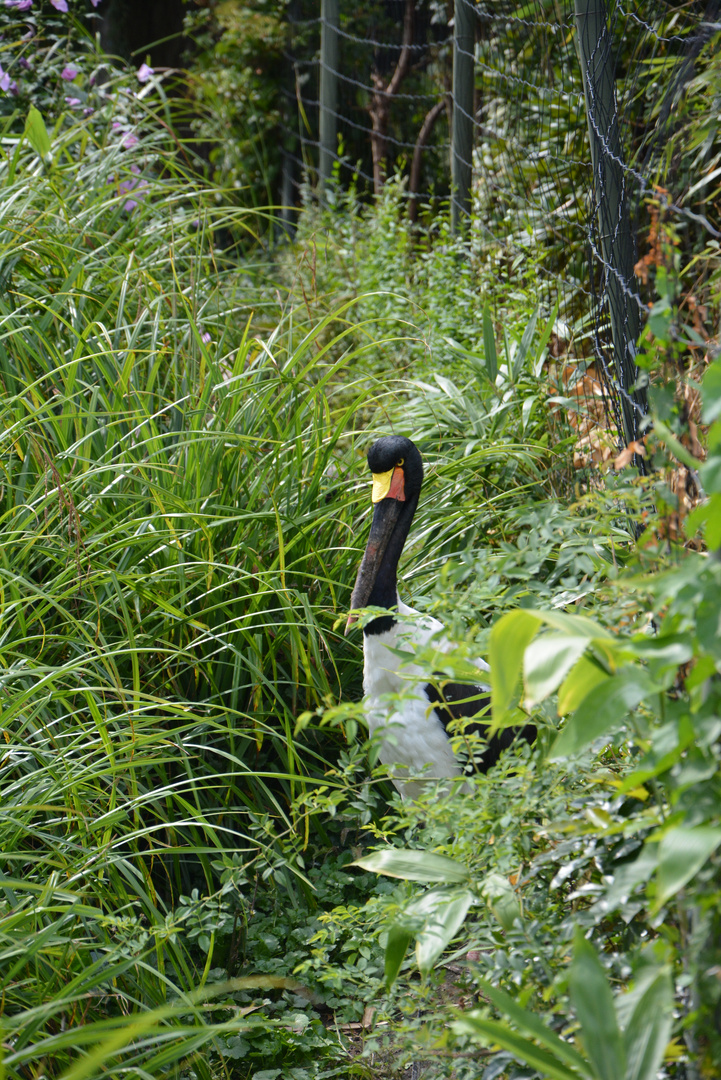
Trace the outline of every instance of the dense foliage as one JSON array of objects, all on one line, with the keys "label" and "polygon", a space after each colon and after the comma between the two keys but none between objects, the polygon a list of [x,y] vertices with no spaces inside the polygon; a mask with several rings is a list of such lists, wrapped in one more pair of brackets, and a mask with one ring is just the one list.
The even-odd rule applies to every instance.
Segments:
[{"label": "dense foliage", "polygon": [[[659,203],[645,282],[653,303],[638,354],[654,412],[643,450],[655,471],[639,479],[625,450],[605,475],[575,469],[581,401],[572,388],[587,372],[584,314],[561,332],[558,307],[535,293],[533,257],[501,288],[494,253],[471,258],[438,221],[421,239],[405,219],[398,181],[370,208],[340,189],[324,210],[305,206],[295,240],[268,258],[250,254],[272,217],[238,206],[237,191],[207,184],[157,72],[116,67],[82,31],[86,4],[3,8],[0,306],[0,643],[0,1058],[4,1077],[171,1076],[268,1080],[409,1075],[467,1080],[532,1077],[699,1080],[718,1073],[721,794],[719,790],[721,546],[721,366],[714,360],[720,280],[717,253]],[[427,480],[402,567],[404,598],[442,619],[458,648],[441,662],[433,647],[415,657],[433,677],[463,675],[471,656],[491,657],[494,723],[513,723],[530,711],[540,732],[535,746],[518,746],[472,790],[401,804],[363,733],[359,642],[341,632],[368,516],[364,451],[373,435],[391,429],[413,436],[424,453]],[[689,139],[711,190],[719,153],[714,114],[719,65],[710,46],[697,71],[700,96],[674,117],[677,146]],[[273,129],[273,92],[232,43],[250,31],[228,21],[226,69],[214,68],[212,41],[195,75],[227,102],[234,85],[269,93],[254,104]],[[265,165],[240,135],[216,179],[261,187]],[[260,10],[253,25],[272,53],[278,42]],[[224,242],[244,237],[243,260]]]}]

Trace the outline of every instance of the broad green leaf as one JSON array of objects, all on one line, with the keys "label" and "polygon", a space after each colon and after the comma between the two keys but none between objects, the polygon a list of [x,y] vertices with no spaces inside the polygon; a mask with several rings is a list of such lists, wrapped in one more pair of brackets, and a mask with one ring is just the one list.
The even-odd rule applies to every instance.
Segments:
[{"label": "broad green leaf", "polygon": [[571,1070],[553,1054],[537,1047],[534,1043],[518,1034],[502,1022],[486,1019],[478,1012],[472,1012],[462,1016],[452,1024],[453,1031],[499,1045],[543,1075],[554,1080],[579,1080],[579,1075],[592,1076],[590,1070],[584,1074]]},{"label": "broad green leaf", "polygon": [[488,304],[485,304],[483,312],[483,329],[484,347],[486,368],[490,380],[495,383],[498,369],[497,354],[493,324]]},{"label": "broad green leaf", "polygon": [[419,970],[424,976],[429,973],[438,958],[460,929],[475,898],[470,890],[465,889],[443,894],[438,890],[434,890],[422,899],[432,899],[432,904],[427,905],[427,917],[426,924],[416,937],[416,957]]},{"label": "broad green leaf", "polygon": [[438,882],[450,884],[461,884],[470,880],[470,873],[464,865],[448,857],[424,851],[405,849],[384,849],[372,853],[357,860],[353,864],[367,870],[393,877],[422,882]]},{"label": "broad green leaf", "polygon": [[558,610],[525,609],[536,616],[545,624],[571,635],[584,636],[596,641],[606,640],[610,643],[616,643],[618,639],[608,630],[587,616],[574,615]]},{"label": "broad green leaf", "polygon": [[511,705],[520,682],[524,651],[537,632],[540,622],[538,615],[519,608],[501,617],[491,630],[489,645],[489,652],[492,710],[493,723],[502,724],[506,713]]},{"label": "broad green leaf", "polygon": [[391,926],[388,932],[384,961],[384,969],[386,984],[389,988],[395,982],[412,937],[411,931],[404,925],[400,923]]},{"label": "broad green leaf", "polygon": [[564,632],[552,631],[535,637],[526,649],[524,656],[525,705],[529,708],[539,703],[555,691],[589,645],[589,639],[585,636],[570,636]]},{"label": "broad green leaf", "polygon": [[518,1027],[523,1029],[534,1037],[568,1065],[582,1073],[587,1073],[589,1069],[588,1063],[578,1052],[573,1045],[565,1041],[543,1023],[537,1015],[523,1008],[505,991],[484,982],[479,985],[483,995],[487,998]]},{"label": "broad green leaf", "polygon": [[659,864],[657,876],[658,890],[655,906],[657,910],[665,903],[697,873],[721,843],[721,827],[700,826],[692,828],[681,826],[671,829],[662,837],[659,847]]},{"label": "broad green leaf", "polygon": [[574,937],[573,960],[569,970],[569,993],[571,1002],[581,1027],[582,1042],[599,1080],[621,1080],[625,1075],[625,1051],[617,1021],[613,997],[605,972],[593,947],[585,938],[581,929],[577,928]]},{"label": "broad green leaf", "polygon": [[721,362],[717,359],[707,369],[704,376],[702,388],[703,408],[703,420],[705,424],[710,424],[721,417]]},{"label": "broad green leaf", "polygon": [[710,493],[709,498],[704,502],[698,504],[689,514],[685,520],[685,535],[690,538],[712,517],[717,523],[721,517],[721,495],[717,493]]},{"label": "broad green leaf", "polygon": [[717,498],[716,494],[711,496],[711,502],[706,522],[706,542],[712,551],[717,551],[721,546],[721,497]]},{"label": "broad green leaf", "polygon": [[623,1030],[623,1039],[626,1053],[627,1065],[625,1080],[656,1080],[672,1031],[674,999],[670,968],[666,965],[660,968],[655,966],[642,973],[633,989],[617,998],[616,1007],[618,1021]]},{"label": "broad green leaf", "polygon": [[52,160],[51,143],[43,117],[37,108],[31,105],[25,124],[24,135],[43,162],[48,163]]},{"label": "broad green leaf", "polygon": [[589,746],[594,740],[622,723],[628,712],[637,707],[644,698],[658,690],[645,669],[635,666],[623,669],[616,675],[600,685],[593,693],[586,696],[554,742],[549,755],[551,760],[557,760],[569,755],[577,753]]},{"label": "broad green leaf", "polygon": [[513,927],[515,920],[521,918],[521,912],[517,897],[513,888],[508,880],[500,874],[492,873],[487,876],[481,888],[481,894],[487,902],[491,910],[503,928],[506,932]]},{"label": "broad green leaf", "polygon": [[558,698],[557,709],[559,716],[563,716],[575,710],[587,696],[598,686],[611,677],[596,659],[591,656],[583,655],[572,669],[558,691]]},{"label": "broad green leaf", "polygon": [[675,634],[671,635],[650,637],[640,636],[626,642],[626,649],[639,658],[675,667],[687,662],[693,657],[693,647],[687,635]]}]

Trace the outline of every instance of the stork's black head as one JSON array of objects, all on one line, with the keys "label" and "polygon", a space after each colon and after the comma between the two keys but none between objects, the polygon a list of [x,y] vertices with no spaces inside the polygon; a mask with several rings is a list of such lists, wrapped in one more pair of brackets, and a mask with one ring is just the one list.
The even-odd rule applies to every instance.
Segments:
[{"label": "stork's black head", "polygon": [[[397,566],[419,498],[423,477],[423,467],[420,453],[410,439],[393,435],[378,439],[368,451],[368,462],[373,478],[372,500],[375,506],[369,539],[358,573],[351,600],[351,609],[357,609],[369,606],[393,608],[397,602]],[[381,632],[393,619],[382,617],[367,625],[365,633]],[[346,628],[347,634],[354,620],[351,615]]]},{"label": "stork's black head", "polygon": [[374,477],[383,475],[400,467],[403,471],[404,484],[403,488],[406,500],[415,495],[417,499],[423,480],[423,467],[421,455],[413,442],[404,436],[391,435],[378,439],[368,450],[367,458],[370,471]]}]

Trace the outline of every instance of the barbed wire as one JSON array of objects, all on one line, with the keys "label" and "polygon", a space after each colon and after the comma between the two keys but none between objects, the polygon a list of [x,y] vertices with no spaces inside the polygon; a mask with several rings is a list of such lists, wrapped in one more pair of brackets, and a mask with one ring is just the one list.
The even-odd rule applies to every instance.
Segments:
[{"label": "barbed wire", "polygon": [[[574,29],[574,24],[560,21],[556,23],[547,22],[542,19],[532,20],[510,14],[500,16],[505,24],[515,24],[534,29],[548,29],[553,33]],[[460,0],[465,6],[471,8],[476,17],[492,22],[499,20],[499,15],[479,6],[474,5],[470,0]]]},{"label": "barbed wire", "polygon": [[617,9],[618,13],[625,18],[639,25],[660,42],[665,44],[676,43],[681,43],[685,44],[689,41],[687,36],[679,35],[664,36],[659,34],[656,29],[639,16],[635,11],[626,11],[619,2]]},{"label": "barbed wire", "polygon": [[[286,94],[289,121],[282,126],[288,159],[296,169],[296,186],[317,175],[323,153],[339,174],[355,177],[359,198],[377,196],[386,175],[412,177],[398,196],[410,206],[436,206],[451,199],[451,159],[470,170],[474,179],[469,204],[458,211],[485,250],[513,258],[533,256],[533,267],[548,298],[557,297],[562,309],[581,325],[593,310],[593,345],[607,416],[613,416],[619,444],[629,437],[623,421],[631,415],[636,433],[645,412],[645,398],[636,390],[635,321],[642,322],[649,308],[648,285],[633,275],[637,255],[634,237],[629,235],[631,264],[616,264],[616,249],[629,231],[629,214],[641,236],[649,229],[654,206],[700,236],[721,237],[704,206],[682,206],[680,197],[662,186],[664,155],[677,101],[693,74],[693,60],[721,26],[686,5],[657,0],[597,0],[591,16],[606,13],[604,32],[590,49],[590,68],[613,72],[614,54],[623,46],[626,70],[611,75],[613,93],[601,100],[591,80],[584,80],[578,54],[579,18],[572,0],[528,0],[520,13],[514,0],[455,0],[473,15],[474,45],[455,44],[456,57],[470,63],[474,78],[472,106],[465,106],[451,94],[451,47],[457,27],[424,18],[411,24],[387,18],[387,32],[380,32],[366,9],[356,10],[350,0],[340,0],[341,24],[324,28],[335,34],[340,60],[329,65],[320,51],[321,18],[296,21],[298,47],[287,51],[295,73],[295,93]],[[440,104],[449,98],[450,112],[472,124],[475,145],[467,153],[452,144]],[[666,96],[657,110],[637,94],[640,72],[653,62]],[[344,149],[320,144],[320,115],[331,121]],[[334,102],[321,101],[320,82],[328,76],[338,89]],[[623,332],[623,341],[612,341],[614,326]],[[589,136],[596,149],[589,155]]]},{"label": "barbed wire", "polygon": [[[452,35],[445,38],[440,41],[434,41],[427,43],[410,43],[406,45],[385,41],[381,41],[368,37],[362,37],[352,34],[338,26],[332,28],[338,36],[353,43],[371,47],[375,49],[383,49],[400,52],[405,48],[419,52],[434,48],[438,49],[453,42]],[[322,18],[321,22],[327,24]]]}]

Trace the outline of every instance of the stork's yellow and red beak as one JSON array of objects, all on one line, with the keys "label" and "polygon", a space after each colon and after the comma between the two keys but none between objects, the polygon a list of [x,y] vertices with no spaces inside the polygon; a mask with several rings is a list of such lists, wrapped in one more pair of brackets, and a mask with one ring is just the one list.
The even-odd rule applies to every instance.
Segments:
[{"label": "stork's yellow and red beak", "polygon": [[397,466],[385,472],[372,474],[372,502],[376,504],[386,498],[391,498],[401,502],[405,501],[404,484],[404,472],[401,467]]},{"label": "stork's yellow and red beak", "polygon": [[[372,474],[372,501],[375,505],[369,538],[358,572],[350,603],[350,608],[356,610],[367,606],[382,561],[405,500],[404,482],[405,478],[403,469],[398,466],[386,472]],[[351,614],[348,619],[345,631],[346,636],[358,616]]]}]

